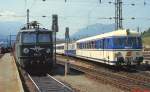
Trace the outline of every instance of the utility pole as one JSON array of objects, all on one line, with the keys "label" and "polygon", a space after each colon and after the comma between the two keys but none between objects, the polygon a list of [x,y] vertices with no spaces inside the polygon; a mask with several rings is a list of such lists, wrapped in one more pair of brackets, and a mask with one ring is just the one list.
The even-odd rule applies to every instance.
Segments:
[{"label": "utility pole", "polygon": [[30,12],[28,8],[27,10],[27,28],[28,30],[30,25],[29,22],[29,14]]},{"label": "utility pole", "polygon": [[53,16],[52,14],[52,30],[54,33],[54,46],[53,44],[54,48],[54,66],[56,63],[56,31],[57,33],[59,28],[58,27],[58,15],[54,14]]},{"label": "utility pole", "polygon": [[123,29],[122,19],[123,21],[122,12],[122,2],[123,4],[122,0],[115,0],[115,28],[116,30],[121,29]]},{"label": "utility pole", "polygon": [[[14,39],[13,41],[12,38],[12,37],[16,37],[16,35],[11,35],[10,33],[9,38],[9,43],[8,47],[10,48],[10,51],[12,51],[12,47]],[[8,39],[7,38],[7,40],[8,40]]]},{"label": "utility pole", "polygon": [[10,49],[11,47],[11,33],[9,36],[9,42],[10,40],[9,44]]}]

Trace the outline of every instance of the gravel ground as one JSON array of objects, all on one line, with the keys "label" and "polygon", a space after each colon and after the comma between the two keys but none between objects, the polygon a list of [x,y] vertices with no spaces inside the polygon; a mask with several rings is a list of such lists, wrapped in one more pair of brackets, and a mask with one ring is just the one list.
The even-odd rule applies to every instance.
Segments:
[{"label": "gravel ground", "polygon": [[71,73],[66,76],[64,76],[64,69],[63,67],[59,67],[54,71],[55,73],[56,74],[52,76],[59,80],[70,85],[71,87],[77,90],[77,92],[125,92],[112,86],[107,84],[103,84],[99,82],[94,80],[95,79],[91,79],[87,77],[82,73],[78,72],[74,70],[72,70],[69,72]]}]

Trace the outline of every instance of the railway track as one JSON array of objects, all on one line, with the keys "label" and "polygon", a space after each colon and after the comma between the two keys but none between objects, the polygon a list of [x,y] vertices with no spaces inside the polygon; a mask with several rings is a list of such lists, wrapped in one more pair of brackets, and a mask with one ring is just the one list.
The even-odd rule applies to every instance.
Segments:
[{"label": "railway track", "polygon": [[[68,86],[67,86],[61,82],[50,75],[48,74],[45,75],[47,76],[36,76],[38,75],[34,76],[32,74],[32,76],[27,73],[27,72],[17,65],[18,67],[19,72],[22,80],[23,84],[25,87],[24,86],[25,91],[30,92],[75,92],[73,89]],[[16,59],[14,53],[11,53],[13,56],[16,62]]]},{"label": "railway track", "polygon": [[48,74],[45,76],[30,76],[30,78],[38,90],[38,92],[74,92],[71,88],[62,83],[50,75]]},{"label": "railway track", "polygon": [[73,89],[66,85],[61,82],[50,75],[49,74],[43,75],[36,75],[38,74],[34,75],[31,75],[29,74],[24,70],[20,68],[19,69],[22,80],[23,83],[25,87],[25,90],[28,92],[75,92]]},{"label": "railway track", "polygon": [[[70,64],[71,68],[74,68],[75,69],[83,72],[89,76],[91,76],[98,80],[105,82],[103,83],[108,83],[116,87],[120,88],[124,90],[130,91],[136,88],[139,88],[144,90],[147,89],[145,90],[150,90],[150,78],[145,75],[150,75],[149,73],[143,72],[139,72],[131,73],[123,71],[115,72],[114,72],[111,70],[103,68],[93,64],[92,62],[91,64],[86,62],[86,63],[80,61],[76,59],[77,60],[73,60],[73,61],[77,61]],[[66,60],[66,58],[64,58],[60,57],[62,58],[57,61]],[[58,62],[61,63],[62,65],[62,62]]]}]

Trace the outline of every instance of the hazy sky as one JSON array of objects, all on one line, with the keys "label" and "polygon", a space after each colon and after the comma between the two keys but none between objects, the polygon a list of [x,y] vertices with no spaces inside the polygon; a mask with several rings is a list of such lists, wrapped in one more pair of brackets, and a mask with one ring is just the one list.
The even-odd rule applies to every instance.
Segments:
[{"label": "hazy sky", "polygon": [[[57,35],[62,36],[64,35],[65,28],[66,26],[70,27],[70,30],[72,34],[77,31],[78,31],[78,29],[86,27],[87,25],[91,25],[97,23],[107,24],[114,23],[114,20],[102,19],[103,18],[114,17],[114,4],[108,4],[108,2],[112,2],[116,0],[102,0],[102,4],[99,3],[99,0],[67,0],[66,4],[64,0],[47,0],[44,2],[41,0],[1,0],[0,3],[0,16],[0,22],[9,22],[13,21],[18,22],[22,22],[24,25],[26,22],[26,9],[30,8],[30,19],[39,21],[42,25],[42,26],[50,29],[51,27],[51,19],[52,14],[58,14],[59,18],[59,21],[60,31]],[[136,29],[138,26],[143,30],[149,27],[150,27],[150,0],[123,0],[123,16],[125,19],[123,22],[124,28],[127,28]],[[131,17],[137,17],[137,19],[131,21]],[[136,6],[131,6],[132,3],[136,4],[134,5]],[[147,3],[144,7],[144,1]],[[48,16],[44,18],[42,16]]]}]

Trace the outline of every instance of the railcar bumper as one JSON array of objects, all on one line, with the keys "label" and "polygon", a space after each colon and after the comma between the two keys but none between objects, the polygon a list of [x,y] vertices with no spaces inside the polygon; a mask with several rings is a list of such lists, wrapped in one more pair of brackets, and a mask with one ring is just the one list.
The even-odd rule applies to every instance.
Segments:
[{"label": "railcar bumper", "polygon": [[144,58],[142,57],[136,57],[134,61],[135,62],[139,64],[139,63],[143,62]]},{"label": "railcar bumper", "polygon": [[132,57],[128,57],[122,58],[124,57],[121,57],[117,58],[117,64],[122,65],[134,65],[139,64],[143,61],[143,57],[138,57],[134,58]]}]

